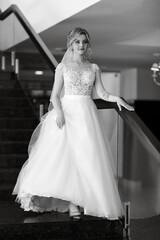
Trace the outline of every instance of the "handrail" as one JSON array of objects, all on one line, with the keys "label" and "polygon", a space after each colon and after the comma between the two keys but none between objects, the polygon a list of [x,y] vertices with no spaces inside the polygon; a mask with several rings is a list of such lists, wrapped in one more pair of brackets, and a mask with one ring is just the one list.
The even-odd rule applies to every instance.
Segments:
[{"label": "handrail", "polygon": [[134,132],[141,140],[145,147],[146,147],[151,150],[151,153],[155,156],[158,163],[159,165],[160,163],[160,143],[158,140],[150,130],[138,116],[135,112],[136,111],[129,111],[124,108],[123,107],[122,111],[119,111],[117,106],[116,103],[107,102],[103,100],[99,99],[95,99],[94,101],[98,109],[115,109],[117,112],[122,118],[131,128]]},{"label": "handrail", "polygon": [[35,45],[43,57],[45,58],[48,65],[53,72],[55,71],[55,68],[58,64],[57,60],[54,57],[51,52],[41,38],[36,32],[30,24],[26,18],[18,7],[17,5],[13,4],[7,9],[3,12],[1,13],[0,11],[0,18],[1,22],[3,20],[13,13],[14,13],[25,30],[28,34]]}]

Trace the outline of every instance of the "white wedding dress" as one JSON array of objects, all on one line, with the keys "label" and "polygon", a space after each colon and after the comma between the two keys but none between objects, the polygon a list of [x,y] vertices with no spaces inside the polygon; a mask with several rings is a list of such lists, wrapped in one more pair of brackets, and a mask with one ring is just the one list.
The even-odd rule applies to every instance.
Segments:
[{"label": "white wedding dress", "polygon": [[[120,198],[112,169],[108,152],[104,140],[97,113],[97,109],[91,97],[91,93],[95,78],[95,73],[99,68],[96,64],[92,64],[87,68],[79,71],[60,62],[57,68],[63,70],[64,86],[64,95],[61,99],[61,103],[65,119],[65,124],[61,130],[56,126],[56,113],[54,109],[48,112],[33,133],[31,140],[36,142],[30,145],[29,157],[23,166],[18,177],[13,193],[17,195],[16,201],[20,202],[22,208],[26,211],[32,210],[36,212],[51,211],[68,212],[69,202],[84,208],[84,214],[93,216],[104,217],[108,219],[117,219],[124,215],[123,207]],[[38,139],[34,139],[37,134],[38,131]]]}]

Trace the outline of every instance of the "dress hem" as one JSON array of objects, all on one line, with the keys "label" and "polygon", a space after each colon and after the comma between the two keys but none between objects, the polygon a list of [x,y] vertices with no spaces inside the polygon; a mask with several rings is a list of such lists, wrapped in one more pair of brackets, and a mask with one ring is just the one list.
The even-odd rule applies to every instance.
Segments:
[{"label": "dress hem", "polygon": [[[86,211],[86,210],[85,206],[81,203],[77,201],[72,200],[66,197],[62,197],[58,196],[57,197],[46,194],[37,194],[29,193],[25,194],[23,193],[24,196],[18,197],[19,196],[15,193],[11,194],[13,195],[17,195],[15,202],[17,202],[21,204],[20,208],[21,207],[25,211],[41,212],[51,212],[56,211],[62,213],[67,212],[70,210],[62,211],[58,210],[55,206],[55,208],[42,208],[33,204],[32,199],[33,196],[41,197],[52,198],[59,200],[65,201],[67,202],[71,202],[75,205],[81,207],[79,208],[84,208],[87,213],[84,213],[84,215],[96,217],[104,218],[108,220],[118,220],[124,216],[111,217],[105,216],[101,214],[95,214],[89,211]],[[24,204],[23,200],[24,198],[25,202]]]}]

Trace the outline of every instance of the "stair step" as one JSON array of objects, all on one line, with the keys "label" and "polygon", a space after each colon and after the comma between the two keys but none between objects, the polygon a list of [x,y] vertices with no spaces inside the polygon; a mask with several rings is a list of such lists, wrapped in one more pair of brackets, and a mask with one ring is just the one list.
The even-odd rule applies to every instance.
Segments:
[{"label": "stair step", "polygon": [[20,141],[22,142],[0,142],[0,154],[27,154],[28,146],[28,142],[24,142]]},{"label": "stair step", "polygon": [[3,109],[4,107],[7,108],[17,108],[26,107],[29,103],[29,99],[28,101],[27,97],[1,97],[0,95],[0,105]]},{"label": "stair step", "polygon": [[20,88],[19,84],[17,84],[17,81],[13,80],[0,80],[0,89],[16,88]]},{"label": "stair step", "polygon": [[12,184],[16,182],[17,177],[20,170],[16,168],[11,168],[13,169],[0,169],[0,184],[5,183],[12,183]]},{"label": "stair step", "polygon": [[68,213],[59,213],[55,212],[51,213],[41,213],[25,212],[20,208],[19,204],[10,202],[1,202],[0,207],[2,210],[0,216],[0,222],[1,226],[0,231],[1,240],[7,240],[11,239],[22,240],[27,240],[31,239],[36,240],[95,240],[123,240],[123,220],[122,222],[118,220],[112,221],[107,220],[102,218],[98,218],[89,216],[82,216],[82,221],[73,221],[69,218]]},{"label": "stair step", "polygon": [[64,222],[56,222],[30,223],[25,222],[20,224],[3,224],[0,231],[1,236],[1,240],[10,240],[14,239],[19,240],[27,240],[31,239],[38,240],[123,240],[123,227],[119,225],[118,221],[114,221],[108,224],[106,220],[93,220],[95,221],[87,220],[84,221]]},{"label": "stair step", "polygon": [[3,97],[7,97],[5,96],[12,97],[24,97],[25,96],[25,92],[21,89],[14,89],[10,88],[6,89],[1,89],[0,87],[0,96]]},{"label": "stair step", "polygon": [[0,71],[0,82],[6,80],[6,81],[10,81],[11,77],[11,72],[4,71]]},{"label": "stair step", "polygon": [[32,130],[22,129],[0,129],[0,141],[15,141],[13,142],[21,141],[23,138],[23,141],[29,141],[31,137],[32,132],[33,132]]},{"label": "stair step", "polygon": [[0,118],[0,129],[31,129],[31,130],[35,128],[38,125],[39,121],[37,116],[37,118],[33,117],[35,118],[4,118]]},{"label": "stair step", "polygon": [[12,183],[1,183],[0,186],[0,201],[14,201],[16,197],[15,195],[12,195],[13,190],[15,185],[15,182],[14,184]]},{"label": "stair step", "polygon": [[3,168],[11,169],[9,168],[18,168],[20,169],[25,161],[27,160],[28,156],[27,154],[0,154],[0,166],[1,170]]},{"label": "stair step", "polygon": [[11,108],[13,109],[0,108],[0,118],[7,118],[11,117],[12,118],[16,118],[20,117],[27,118],[36,117],[36,114],[31,107],[31,106],[28,105],[28,107],[24,106],[26,107],[20,108]]}]

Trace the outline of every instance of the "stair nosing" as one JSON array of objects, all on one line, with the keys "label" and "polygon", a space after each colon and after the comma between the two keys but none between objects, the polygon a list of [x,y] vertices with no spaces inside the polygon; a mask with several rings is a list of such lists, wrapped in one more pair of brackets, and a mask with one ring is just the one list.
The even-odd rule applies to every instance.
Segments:
[{"label": "stair nosing", "polygon": [[6,109],[4,110],[8,109],[6,110],[11,109],[15,109],[13,108],[20,109],[28,109],[29,108],[33,110],[33,109],[29,103],[27,107],[20,108],[22,107],[15,107],[17,106],[13,107],[8,108],[10,107],[5,108],[7,107],[1,107],[0,105],[0,110]]},{"label": "stair nosing", "polygon": [[[35,117],[29,118],[21,117],[17,118],[17,117],[13,119],[15,120],[23,120],[21,119],[30,120],[37,120],[37,118]],[[9,120],[14,120],[9,117],[3,117],[5,118],[1,117],[0,118],[0,119]]]},{"label": "stair nosing", "polygon": [[18,98],[23,99],[24,99],[28,100],[29,99],[25,96],[20,97],[22,96],[12,96],[14,97],[8,96],[9,97],[4,96],[0,96],[0,100],[5,98],[6,99],[11,99],[15,98],[20,99]]},{"label": "stair nosing", "polygon": [[15,157],[20,156],[18,157],[27,156],[27,154],[20,154],[22,153],[18,154],[14,154],[10,153],[9,154],[5,154],[1,153],[3,154],[0,153],[0,157],[3,156],[1,157],[6,156],[11,157]]},{"label": "stair nosing", "polygon": [[20,170],[20,168],[0,168],[0,173],[5,172],[3,173],[8,172],[13,172],[11,171],[15,172],[19,172]]},{"label": "stair nosing", "polygon": [[14,143],[16,144],[19,143],[17,144],[22,143],[28,143],[28,141],[15,141],[17,142],[13,141],[0,141],[0,144],[7,144],[5,143],[9,144]]},{"label": "stair nosing", "polygon": [[20,128],[16,129],[12,128],[13,129],[4,128],[0,128],[0,132],[3,131],[10,131],[8,132],[15,131],[20,131],[25,132],[23,131],[27,132],[31,132],[32,130],[33,129],[29,129],[23,128],[25,129],[18,129]]}]

